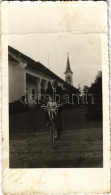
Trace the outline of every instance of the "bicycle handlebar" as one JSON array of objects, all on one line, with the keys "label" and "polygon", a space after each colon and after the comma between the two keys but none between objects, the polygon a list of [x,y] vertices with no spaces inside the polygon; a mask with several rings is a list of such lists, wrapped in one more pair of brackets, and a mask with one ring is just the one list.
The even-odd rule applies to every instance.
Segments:
[{"label": "bicycle handlebar", "polygon": [[42,106],[40,107],[44,109],[51,110],[58,109],[60,106],[53,107]]},{"label": "bicycle handlebar", "polygon": [[62,106],[60,105],[56,105],[58,106],[51,106],[53,107],[45,106],[41,106],[41,108],[49,110],[56,110]]}]

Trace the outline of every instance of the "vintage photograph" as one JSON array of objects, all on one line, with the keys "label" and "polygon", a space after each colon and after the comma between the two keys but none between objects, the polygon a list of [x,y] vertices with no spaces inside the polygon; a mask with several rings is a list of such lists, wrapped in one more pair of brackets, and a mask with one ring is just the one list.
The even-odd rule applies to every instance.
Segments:
[{"label": "vintage photograph", "polygon": [[95,1],[61,2],[8,2],[4,1],[1,8],[2,12],[1,18],[2,20],[2,108],[2,137],[3,159],[3,188],[4,194],[44,194],[48,193],[63,194],[87,194],[105,193],[110,191],[110,147],[109,114],[109,72],[108,49],[108,18],[107,13],[108,7],[105,1],[93,2]]},{"label": "vintage photograph", "polygon": [[[8,38],[8,50],[9,100],[9,164],[10,168],[93,168],[103,168],[103,146],[102,105],[102,77],[101,54],[101,36],[97,33],[84,34],[78,33],[78,34],[67,32],[59,33],[44,33],[20,35],[10,34]],[[15,25],[15,29],[20,28],[19,23]]]},{"label": "vintage photograph", "polygon": [[[69,50],[69,47],[72,47],[72,42],[73,36],[71,36],[71,44],[69,39],[62,45],[61,40],[56,39],[50,44],[51,50],[48,50],[50,54],[47,58],[47,46],[46,49],[46,53],[42,54],[43,50],[39,50],[42,44],[44,45],[46,39],[42,42],[40,42],[40,46],[34,49],[38,55],[37,57],[41,56],[41,60],[45,60],[43,65],[40,61],[36,61],[25,55],[11,46],[8,47],[9,57],[8,55],[9,63],[9,113],[10,121],[9,119],[10,143],[10,168],[46,168],[48,167],[62,168],[98,167],[103,167],[103,154],[102,123],[102,74],[101,67],[96,64],[90,65],[85,65],[75,59],[74,49],[68,54],[63,50]],[[57,44],[58,40],[58,46],[52,50],[54,42]],[[66,45],[69,41],[69,46]],[[76,44],[79,44],[77,40]],[[77,58],[80,53],[78,53]],[[24,49],[25,51],[25,44]]]}]

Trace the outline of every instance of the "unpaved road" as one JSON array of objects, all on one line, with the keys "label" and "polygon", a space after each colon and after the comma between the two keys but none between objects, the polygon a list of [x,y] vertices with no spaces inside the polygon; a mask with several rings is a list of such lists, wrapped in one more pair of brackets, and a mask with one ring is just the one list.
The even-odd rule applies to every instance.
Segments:
[{"label": "unpaved road", "polygon": [[51,147],[51,141],[49,132],[41,132],[29,134],[28,133],[11,135],[13,136],[12,137],[10,141],[10,167],[13,168],[68,168],[75,167],[73,168],[94,167],[102,167],[102,138],[101,129],[99,128],[96,128],[92,129],[88,129],[72,130],[64,131],[61,139],[56,141],[56,147],[54,151]]}]

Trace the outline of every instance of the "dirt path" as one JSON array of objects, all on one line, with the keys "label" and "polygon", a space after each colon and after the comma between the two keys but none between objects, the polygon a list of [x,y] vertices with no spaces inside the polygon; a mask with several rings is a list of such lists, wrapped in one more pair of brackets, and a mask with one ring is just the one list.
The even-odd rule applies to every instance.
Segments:
[{"label": "dirt path", "polygon": [[73,168],[94,167],[102,167],[102,132],[101,128],[89,128],[91,129],[86,129],[68,130],[63,132],[62,137],[61,139],[56,141],[56,146],[55,150],[52,150],[51,146],[51,142],[49,132],[39,132],[30,134],[28,133],[23,133],[15,134],[11,135],[10,144],[10,167],[13,168],[49,168],[68,168],[75,167]]}]

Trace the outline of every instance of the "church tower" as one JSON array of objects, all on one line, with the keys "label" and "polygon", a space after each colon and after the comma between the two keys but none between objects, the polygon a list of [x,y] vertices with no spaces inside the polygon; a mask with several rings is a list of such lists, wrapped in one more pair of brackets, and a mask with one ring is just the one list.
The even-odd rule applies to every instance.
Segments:
[{"label": "church tower", "polygon": [[73,72],[71,70],[70,66],[69,57],[67,53],[67,63],[66,70],[64,74],[65,74],[65,80],[68,84],[73,85]]}]

